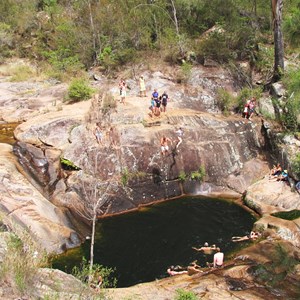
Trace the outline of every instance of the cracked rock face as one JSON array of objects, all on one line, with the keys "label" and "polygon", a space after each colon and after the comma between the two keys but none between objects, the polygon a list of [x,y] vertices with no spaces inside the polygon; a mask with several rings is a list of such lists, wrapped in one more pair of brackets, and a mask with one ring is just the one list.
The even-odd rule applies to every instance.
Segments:
[{"label": "cracked rock face", "polygon": [[20,226],[28,230],[31,234],[48,253],[52,252],[57,253],[63,252],[67,249],[80,245],[80,239],[78,235],[73,229],[63,210],[55,206],[50,202],[32,185],[28,181],[17,169],[15,159],[13,155],[11,145],[0,144],[1,149],[0,162],[0,178],[1,210],[4,214],[5,223],[12,229],[16,226]]},{"label": "cracked rock face", "polygon": [[[39,114],[18,126],[14,133],[18,142],[13,149],[20,163],[30,176],[30,180],[44,196],[57,206],[79,209],[90,201],[83,193],[82,183],[89,175],[100,182],[113,182],[116,186],[110,198],[98,212],[99,214],[113,214],[137,208],[141,205],[175,197],[185,194],[200,194],[218,196],[227,193],[235,197],[240,196],[250,184],[266,172],[266,164],[258,158],[264,142],[260,134],[260,123],[248,122],[238,116],[223,117],[217,113],[214,100],[218,88],[227,87],[233,90],[234,82],[223,69],[215,67],[195,70],[187,85],[177,85],[172,77],[164,76],[161,72],[145,73],[148,98],[137,97],[139,85],[132,79],[128,79],[131,88],[128,92],[125,106],[118,102],[119,98],[116,82],[102,80],[97,83],[99,87],[111,92],[117,104],[104,113],[104,98],[98,94],[89,101],[64,105],[59,109],[52,109],[44,114]],[[169,93],[170,99],[166,112],[156,117],[149,117],[149,98],[153,88],[158,88],[160,93],[165,90]],[[160,149],[160,140],[164,135],[172,139],[168,155],[162,157]],[[103,133],[103,144],[97,144],[93,131],[96,122],[100,122]],[[73,163],[80,171],[66,171],[61,169],[60,161],[61,157]],[[206,175],[203,182],[191,178],[192,172],[198,172],[201,167],[205,170]],[[181,126],[184,132],[182,144],[176,150],[177,136],[175,132]],[[178,180],[183,173],[185,180]],[[53,96],[53,101],[59,100]]]},{"label": "cracked rock face", "polygon": [[[260,177],[267,167],[258,157],[261,146],[259,135],[259,129],[257,125],[233,118],[225,119],[221,117],[181,110],[180,116],[177,112],[171,113],[160,120],[160,126],[148,128],[141,124],[115,125],[114,130],[114,143],[110,140],[109,129],[104,129],[105,138],[103,144],[97,145],[91,128],[84,123],[72,128],[67,125],[63,128],[62,124],[72,124],[67,120],[63,123],[56,120],[51,122],[47,121],[36,126],[31,136],[32,128],[23,130],[22,125],[17,129],[17,137],[21,140],[36,140],[37,144],[43,140],[45,144],[36,146],[21,142],[17,143],[15,150],[19,157],[20,162],[29,165],[36,170],[36,177],[42,182],[47,182],[51,178],[52,185],[51,190],[55,190],[60,179],[64,179],[67,187],[65,191],[60,190],[59,194],[54,192],[56,201],[67,202],[63,199],[73,195],[75,186],[79,184],[76,170],[66,175],[58,169],[53,168],[53,164],[59,157],[50,157],[44,149],[56,149],[57,154],[69,160],[82,170],[83,174],[91,174],[100,180],[113,180],[119,183],[118,193],[112,197],[111,202],[104,213],[114,213],[135,208],[140,205],[163,199],[179,196],[183,193],[194,194],[233,191],[240,195],[254,179]],[[160,152],[160,138],[165,135],[169,137],[172,141],[168,155],[162,156]],[[206,171],[205,183],[201,185],[197,180],[190,180],[189,175],[198,170],[202,166]],[[184,130],[183,143],[176,149],[176,135],[175,130],[180,124],[184,124]],[[187,180],[181,183],[177,180],[182,172],[186,173]],[[49,127],[48,135],[43,134]],[[81,194],[78,198],[85,198]],[[54,144],[50,141],[59,141]],[[49,169],[52,165],[51,175]],[[122,183],[122,178],[127,181]]]}]

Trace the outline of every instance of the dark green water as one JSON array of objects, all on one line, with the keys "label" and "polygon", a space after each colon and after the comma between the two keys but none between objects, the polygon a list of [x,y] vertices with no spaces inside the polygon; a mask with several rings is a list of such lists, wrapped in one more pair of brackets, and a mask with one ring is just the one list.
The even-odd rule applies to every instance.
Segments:
[{"label": "dark green water", "polygon": [[[97,227],[97,232],[95,250],[95,262],[108,267],[116,268],[115,276],[118,280],[118,287],[124,287],[133,285],[137,283],[150,281],[167,276],[166,269],[171,265],[181,265],[186,266],[196,259],[200,265],[205,266],[206,261],[212,261],[212,256],[207,256],[192,249],[192,246],[200,247],[206,241],[210,244],[217,244],[227,256],[246,243],[232,243],[230,238],[234,235],[245,235],[251,231],[255,218],[239,206],[225,201],[198,197],[190,197],[170,201],[144,208],[140,211],[104,219],[100,221]],[[53,267],[68,271],[73,265],[79,265],[82,256],[89,257],[89,242],[87,242],[79,249],[73,250],[60,257],[53,263]]]}]

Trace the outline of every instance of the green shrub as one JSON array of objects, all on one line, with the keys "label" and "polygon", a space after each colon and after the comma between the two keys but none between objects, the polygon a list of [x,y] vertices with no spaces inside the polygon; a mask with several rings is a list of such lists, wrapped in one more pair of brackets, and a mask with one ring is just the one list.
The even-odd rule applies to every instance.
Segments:
[{"label": "green shrub", "polygon": [[116,67],[118,63],[117,57],[113,51],[111,46],[107,46],[102,50],[98,56],[98,60],[101,66],[108,72]]},{"label": "green shrub", "polygon": [[181,171],[180,172],[178,178],[181,182],[183,182],[187,179],[187,175],[183,170]]},{"label": "green shrub", "polygon": [[281,116],[281,120],[286,129],[294,132],[298,130],[299,126],[297,118],[300,113],[300,100],[299,102],[300,94],[300,70],[297,69],[286,72],[283,78],[283,82],[287,90],[287,94],[288,98],[282,106],[284,112]]},{"label": "green shrub", "polygon": [[216,103],[219,109],[221,110],[224,115],[228,115],[231,108],[231,105],[233,101],[233,98],[229,92],[222,88],[217,90]]},{"label": "green shrub", "polygon": [[226,62],[228,62],[232,57],[232,53],[230,49],[228,47],[226,41],[225,35],[222,30],[221,28],[217,28],[214,32],[210,33],[206,38],[202,39],[196,47],[197,47],[196,52],[197,56],[205,58],[210,58],[217,61],[221,63]]},{"label": "green shrub", "polygon": [[273,60],[274,56],[274,47],[258,44],[259,51],[256,52],[256,58],[254,61],[254,65],[256,70],[261,73],[263,78],[270,78],[271,75],[272,77],[274,66]]},{"label": "green shrub", "polygon": [[286,16],[283,20],[283,27],[285,39],[288,43],[292,46],[298,47],[300,43],[300,13],[299,8],[293,8],[295,9],[291,10],[290,14]]},{"label": "green shrub", "polygon": [[70,49],[62,47],[60,47],[60,48],[56,50],[44,51],[42,52],[42,56],[44,56],[52,67],[51,74],[55,74],[55,78],[61,79],[62,78],[68,78],[71,76],[78,76],[79,73],[80,75],[84,66],[80,61],[78,56],[72,53]]},{"label": "green shrub", "polygon": [[197,171],[193,171],[191,172],[191,176],[190,176],[192,180],[197,180],[201,182],[203,181],[206,175],[206,171],[204,166],[202,164],[199,169]]},{"label": "green shrub", "polygon": [[0,51],[0,58],[4,58],[11,57],[13,54],[12,48],[14,43],[13,30],[12,30],[10,25],[0,22],[0,46],[1,44]]},{"label": "green shrub", "polygon": [[81,79],[74,79],[71,83],[68,90],[68,97],[73,101],[77,102],[82,100],[86,100],[90,98],[94,92],[94,89],[90,87],[89,83],[84,79],[80,78]]},{"label": "green shrub", "polygon": [[197,297],[195,293],[191,291],[186,291],[182,289],[177,289],[176,291],[176,295],[174,300],[197,300]]},{"label": "green shrub", "polygon": [[79,170],[81,169],[74,164],[74,163],[69,160],[62,157],[60,157],[60,162],[62,166],[63,169],[66,170]]},{"label": "green shrub", "polygon": [[273,213],[271,215],[282,219],[289,220],[294,220],[300,217],[300,210],[292,210],[290,211],[285,211]]},{"label": "green shrub", "polygon": [[0,278],[1,282],[7,282],[15,291],[20,293],[24,295],[29,295],[31,292],[31,288],[33,288],[34,279],[39,267],[47,265],[47,258],[42,249],[38,248],[28,233],[16,225],[10,224],[13,226],[14,230],[18,231],[19,236],[12,234],[9,237],[7,241],[7,248],[2,262],[0,266]]},{"label": "green shrub", "polygon": [[121,178],[121,182],[124,187],[128,184],[129,179],[130,175],[129,177],[129,172],[127,168],[124,168],[123,172],[122,170]]},{"label": "green shrub", "polygon": [[262,94],[262,89],[260,88],[253,89],[249,88],[243,88],[239,93],[237,97],[234,102],[235,110],[238,112],[243,112],[244,108],[244,106],[249,99],[253,97],[257,98],[258,100]]},{"label": "green shrub", "polygon": [[296,153],[295,157],[292,160],[291,166],[292,172],[296,174],[297,178],[300,178],[300,153]]},{"label": "green shrub", "polygon": [[183,61],[179,71],[177,75],[177,82],[183,83],[187,83],[191,76],[192,66],[192,64],[188,62],[184,61]]},{"label": "green shrub", "polygon": [[93,264],[93,266],[92,270],[90,270],[90,266],[86,259],[84,257],[79,267],[75,266],[72,270],[72,275],[74,276],[84,283],[88,283],[96,286],[100,275],[102,279],[101,289],[102,288],[106,288],[110,287],[111,288],[116,287],[117,282],[116,278],[112,276],[115,270],[112,268],[103,267],[102,265],[97,264]]}]

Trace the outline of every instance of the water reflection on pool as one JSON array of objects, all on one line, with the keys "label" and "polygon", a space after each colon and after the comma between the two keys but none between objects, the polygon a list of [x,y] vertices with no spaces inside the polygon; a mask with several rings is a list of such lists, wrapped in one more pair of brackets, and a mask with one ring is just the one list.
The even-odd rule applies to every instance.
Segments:
[{"label": "water reflection on pool", "polygon": [[[212,256],[207,256],[192,249],[193,246],[199,247],[206,242],[220,246],[222,251],[227,255],[242,245],[231,242],[231,236],[236,235],[243,235],[249,232],[252,228],[255,218],[241,207],[227,201],[197,197],[186,197],[150,206],[138,212],[134,212],[101,220],[97,226],[95,253],[95,262],[110,267],[116,267],[115,275],[118,280],[118,287],[130,286],[137,283],[150,281],[167,276],[166,271],[168,266],[177,264],[185,266],[196,259],[201,266],[205,266],[206,261],[212,261]],[[78,265],[82,256],[89,257],[89,240],[83,246],[60,257],[52,266],[69,271],[71,266]]]},{"label": "water reflection on pool", "polygon": [[13,132],[15,129],[20,123],[0,123],[0,143],[14,144],[15,142],[15,141],[14,137]]}]

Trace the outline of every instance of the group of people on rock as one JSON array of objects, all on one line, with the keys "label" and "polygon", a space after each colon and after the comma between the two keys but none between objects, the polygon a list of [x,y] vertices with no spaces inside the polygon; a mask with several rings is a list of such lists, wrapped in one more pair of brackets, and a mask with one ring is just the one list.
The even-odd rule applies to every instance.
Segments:
[{"label": "group of people on rock", "polygon": [[[191,248],[194,250],[199,251],[197,252],[202,252],[206,255],[210,255],[214,253],[213,259],[212,263],[207,262],[207,267],[215,268],[219,268],[223,267],[224,261],[224,254],[219,247],[218,247],[214,244],[210,246],[206,241],[203,246],[199,248],[193,247]],[[171,276],[182,274],[186,274],[191,275],[201,272],[203,272],[203,270],[201,270],[201,266],[197,265],[197,261],[193,261],[189,266],[185,268],[180,266],[171,266],[167,269],[167,273]],[[260,232],[251,231],[249,235],[241,236],[233,236],[231,240],[233,241],[231,242],[238,242],[250,240],[255,240],[261,236]]]},{"label": "group of people on rock", "polygon": [[243,115],[244,118],[250,120],[251,120],[255,111],[256,103],[256,98],[254,97],[250,98],[252,99],[247,100],[247,101],[244,106]]},{"label": "group of people on rock", "polygon": [[161,112],[166,112],[167,105],[169,100],[169,97],[166,91],[164,91],[162,95],[159,95],[157,89],[154,89],[154,91],[151,96],[150,106],[149,108],[151,112],[150,111],[150,115],[151,117],[155,116],[159,116]]},{"label": "group of people on rock", "polygon": [[[160,95],[156,88],[151,94],[150,107],[149,105],[150,113],[151,117],[155,116],[159,116],[161,112],[166,112],[169,99],[167,92],[165,91]],[[161,156],[166,156],[169,152],[169,148],[172,143],[171,139],[165,136],[163,136],[160,141]],[[124,79],[121,79],[119,83],[119,90],[121,98],[120,101],[121,103],[125,104],[126,90],[128,88],[126,83]],[[142,74],[139,79],[139,97],[147,97],[146,93],[146,89],[145,80]],[[181,126],[176,132],[176,144],[175,149],[177,149],[182,142],[183,132]],[[102,143],[103,136],[97,124],[94,133],[99,144]]]},{"label": "group of people on rock", "polygon": [[283,170],[280,163],[276,163],[278,164],[274,165],[269,174],[269,180],[272,181],[288,181],[288,172],[287,170]]},{"label": "group of people on rock", "polygon": [[[155,116],[159,116],[161,112],[166,112],[167,106],[169,100],[169,96],[165,90],[160,96],[158,90],[156,89],[155,88],[151,95],[150,105],[149,107],[150,111],[151,111],[149,115],[152,117]],[[121,79],[119,83],[120,101],[121,103],[125,104],[126,92],[126,91],[128,87],[124,79]],[[141,75],[139,79],[139,96],[142,97],[147,97],[146,92],[146,87],[145,80],[143,75]]]}]

